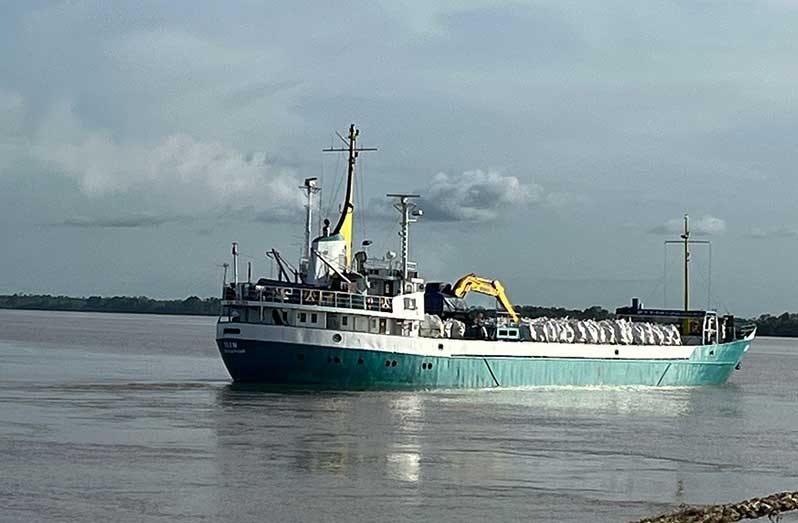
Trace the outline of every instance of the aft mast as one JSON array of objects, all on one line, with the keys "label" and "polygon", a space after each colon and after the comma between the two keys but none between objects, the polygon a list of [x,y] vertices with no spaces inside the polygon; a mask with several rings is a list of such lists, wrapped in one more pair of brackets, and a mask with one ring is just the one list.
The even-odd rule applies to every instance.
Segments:
[{"label": "aft mast", "polygon": [[[685,213],[683,220],[683,230],[679,240],[668,240],[663,243],[666,245],[678,244],[682,247],[683,253],[683,307],[684,311],[690,311],[690,271],[689,265],[691,260],[692,254],[690,246],[695,244],[706,245],[709,247],[710,272],[709,277],[711,283],[711,263],[712,257],[711,242],[707,240],[695,240],[691,239],[691,232],[689,226],[689,215]],[[708,302],[709,300],[709,288],[708,290]]]},{"label": "aft mast", "polygon": [[689,266],[690,256],[689,245],[690,243],[689,218],[688,214],[684,214],[684,228],[681,237],[684,244],[684,310],[689,311]]}]

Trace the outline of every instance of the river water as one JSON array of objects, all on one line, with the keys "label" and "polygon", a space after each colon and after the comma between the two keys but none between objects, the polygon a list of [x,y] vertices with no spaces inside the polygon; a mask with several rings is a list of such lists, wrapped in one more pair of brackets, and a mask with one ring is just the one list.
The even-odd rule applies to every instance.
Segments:
[{"label": "river water", "polygon": [[725,386],[669,389],[623,388],[546,388],[517,391],[423,392],[277,392],[233,387],[214,346],[213,318],[0,310],[0,521],[131,521],[626,521],[671,510],[680,504],[729,502],[782,490],[798,490],[798,468],[794,465],[798,446],[798,339],[757,339],[742,366]]}]

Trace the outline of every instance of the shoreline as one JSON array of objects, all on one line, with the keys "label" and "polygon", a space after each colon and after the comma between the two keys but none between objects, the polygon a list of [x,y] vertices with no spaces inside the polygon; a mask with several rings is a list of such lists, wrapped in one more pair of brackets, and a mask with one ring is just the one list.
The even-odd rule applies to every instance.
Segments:
[{"label": "shoreline", "polygon": [[[98,296],[82,297],[58,296],[42,294],[14,294],[0,296],[0,310],[16,310],[128,314],[144,314],[174,316],[217,317],[221,309],[221,298],[202,298],[191,296],[184,299],[154,299],[143,296],[122,296],[104,297]],[[757,324],[758,336],[785,337],[798,337],[798,314],[785,312],[780,315],[763,314],[755,318],[737,318],[740,322]],[[560,307],[547,307],[531,305],[515,305],[520,315],[531,317],[567,317],[579,319],[605,319],[613,314],[600,306],[587,307],[583,310]]]},{"label": "shoreline", "polygon": [[200,317],[218,317],[218,313],[175,312],[160,312],[137,310],[139,311],[129,310],[111,310],[79,309],[57,308],[25,307],[12,307],[0,306],[0,311],[23,311],[46,312],[61,312],[101,314],[124,314],[141,315],[164,316],[177,316]]}]

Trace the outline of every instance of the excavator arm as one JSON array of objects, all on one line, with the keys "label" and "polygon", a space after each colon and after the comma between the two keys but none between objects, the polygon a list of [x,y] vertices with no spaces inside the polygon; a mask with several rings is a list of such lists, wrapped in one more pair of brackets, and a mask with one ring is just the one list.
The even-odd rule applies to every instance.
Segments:
[{"label": "excavator arm", "polygon": [[459,279],[454,285],[452,289],[453,294],[459,298],[463,298],[470,292],[475,292],[497,298],[503,307],[510,315],[513,321],[517,323],[519,318],[507,296],[503,285],[497,280],[492,280],[480,277],[472,273]]}]

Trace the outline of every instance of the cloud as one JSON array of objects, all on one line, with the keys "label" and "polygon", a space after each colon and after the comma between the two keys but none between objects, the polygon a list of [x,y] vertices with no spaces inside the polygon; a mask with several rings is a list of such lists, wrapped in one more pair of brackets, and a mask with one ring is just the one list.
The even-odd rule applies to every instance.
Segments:
[{"label": "cloud", "polygon": [[543,189],[535,183],[523,184],[516,176],[505,176],[493,171],[472,170],[454,176],[443,173],[436,174],[427,188],[418,192],[422,195],[418,204],[423,210],[426,219],[441,221],[455,221],[488,222],[497,219],[501,212],[509,208],[528,205],[542,201]]},{"label": "cloud", "polygon": [[84,132],[68,110],[57,113],[46,127],[46,132],[38,137],[32,153],[52,170],[75,179],[81,191],[89,199],[101,201],[114,197],[124,197],[135,208],[126,210],[131,216],[66,220],[62,225],[79,226],[153,226],[170,220],[175,216],[230,216],[259,221],[280,221],[293,219],[301,215],[303,203],[298,180],[290,169],[281,166],[263,152],[245,153],[217,141],[201,141],[185,134],[169,135],[154,143],[120,143],[104,132]]},{"label": "cloud", "polygon": [[545,202],[548,206],[555,207],[563,207],[585,203],[588,199],[585,195],[568,192],[550,192],[545,195]]},{"label": "cloud", "polygon": [[25,103],[21,95],[15,92],[4,90],[0,86],[0,174],[4,171],[6,167],[13,163],[13,159],[19,151],[21,140],[21,136],[20,129],[22,128],[25,114]]},{"label": "cloud", "polygon": [[798,238],[798,226],[794,226],[781,227],[773,229],[765,229],[757,227],[752,228],[749,233],[748,236],[755,239],[784,238]]},{"label": "cloud", "polygon": [[0,123],[0,129],[14,131],[18,131],[19,121],[25,109],[25,104],[22,96],[18,93],[0,88],[0,114],[4,115]]},{"label": "cloud", "polygon": [[[705,215],[697,219],[693,218],[690,219],[690,232],[694,235],[718,235],[724,233],[726,229],[726,224],[725,220],[709,215]],[[683,230],[683,219],[672,219],[649,230],[650,234],[667,235],[681,234]]]},{"label": "cloud", "polygon": [[67,219],[51,225],[58,226],[82,228],[139,228],[156,227],[168,222],[176,221],[180,218],[175,217],[140,215],[128,215],[130,216],[107,217],[75,217]]}]

